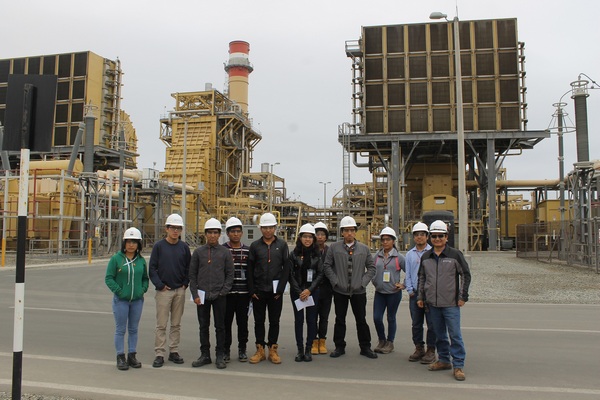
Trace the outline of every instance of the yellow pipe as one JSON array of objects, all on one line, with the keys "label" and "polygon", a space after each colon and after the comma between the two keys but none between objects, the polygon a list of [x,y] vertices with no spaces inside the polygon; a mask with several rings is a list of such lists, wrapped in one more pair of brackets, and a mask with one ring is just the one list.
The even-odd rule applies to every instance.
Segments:
[{"label": "yellow pipe", "polygon": [[2,251],[1,258],[1,266],[4,267],[5,265],[6,244],[6,238],[2,238],[2,246],[1,253]]}]

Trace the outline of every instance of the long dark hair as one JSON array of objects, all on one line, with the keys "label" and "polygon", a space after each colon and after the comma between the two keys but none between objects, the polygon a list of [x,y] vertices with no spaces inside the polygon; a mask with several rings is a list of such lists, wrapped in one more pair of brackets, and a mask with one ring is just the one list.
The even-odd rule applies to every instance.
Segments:
[{"label": "long dark hair", "polygon": [[316,236],[312,234],[313,242],[310,248],[306,249],[301,241],[301,236],[305,234],[303,233],[298,236],[296,241],[296,245],[293,251],[294,255],[301,256],[305,255],[309,258],[316,256],[320,256],[320,253],[318,245],[316,241]]},{"label": "long dark hair", "polygon": [[124,239],[122,240],[121,251],[124,253],[126,253],[126,241],[129,240],[136,240],[138,244],[138,249],[137,247],[136,255],[140,254],[142,250],[142,241],[138,239]]}]

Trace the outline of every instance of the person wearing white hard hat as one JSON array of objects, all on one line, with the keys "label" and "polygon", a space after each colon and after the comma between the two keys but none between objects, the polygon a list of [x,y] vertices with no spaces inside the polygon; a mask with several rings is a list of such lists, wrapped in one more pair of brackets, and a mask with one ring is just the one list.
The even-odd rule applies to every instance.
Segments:
[{"label": "person wearing white hard hat", "polygon": [[238,352],[238,361],[243,362],[248,361],[247,352],[248,332],[248,309],[250,300],[247,277],[247,265],[249,253],[249,247],[241,241],[243,234],[243,226],[242,221],[235,217],[231,217],[226,222],[226,232],[229,239],[224,245],[231,253],[234,261],[234,279],[232,288],[227,296],[225,320],[226,337],[225,346],[225,361],[230,362],[230,348],[233,342],[232,335],[232,325],[235,316],[237,328]]},{"label": "person wearing white hard hat", "polygon": [[[305,224],[300,228],[295,248],[290,255],[291,266],[290,277],[290,295],[294,311],[295,335],[298,352],[295,358],[296,362],[304,361],[308,362],[312,361],[311,349],[317,333],[317,319],[319,295],[319,288],[323,275],[322,261],[316,240],[315,229],[311,224]],[[297,301],[306,302],[312,297],[314,305],[298,310]],[[303,332],[305,319],[307,328],[306,344],[303,341]]]},{"label": "person wearing white hard hat", "polygon": [[436,336],[436,347],[439,359],[427,367],[431,371],[448,370],[453,369],[454,378],[459,381],[465,381],[464,365],[466,353],[461,331],[460,322],[461,309],[468,300],[468,293],[471,277],[469,267],[461,251],[447,246],[448,234],[447,226],[442,220],[435,220],[430,226],[429,231],[433,247],[422,255],[419,273],[417,305],[422,308],[427,304]]},{"label": "person wearing white hard hat", "polygon": [[[402,271],[405,271],[405,259],[397,250],[395,244],[397,236],[394,230],[389,227],[385,227],[380,233],[381,249],[376,253],[374,262],[376,270],[375,276],[373,277],[372,282],[375,288],[375,293],[373,303],[373,318],[378,338],[378,343],[374,350],[377,353],[388,354],[394,350],[394,344],[397,328],[396,316],[402,297],[402,291],[405,287],[402,281]],[[388,332],[386,338],[385,327],[383,319],[385,313],[387,313]]]},{"label": "person wearing white hard hat", "polygon": [[[290,266],[288,245],[285,241],[275,235],[277,221],[273,213],[265,213],[260,218],[259,223],[262,237],[252,243],[249,250],[248,269],[248,282],[253,308],[253,312],[255,324],[254,329],[256,340],[256,353],[248,359],[250,363],[255,364],[267,359],[265,347],[268,347],[268,358],[273,364],[281,364],[281,359],[278,353],[278,341],[280,326],[280,320],[283,304],[283,294],[289,278]],[[267,342],[265,342],[265,323],[268,310],[269,327],[267,337]]]},{"label": "person wearing white hard hat", "polygon": [[[416,350],[409,357],[409,361],[414,362],[420,361],[423,364],[429,364],[436,361],[436,354],[435,345],[436,339],[434,330],[428,312],[423,308],[419,308],[417,304],[418,273],[422,255],[427,251],[431,249],[431,245],[427,241],[429,237],[429,230],[426,224],[418,222],[413,225],[412,232],[415,246],[406,253],[406,277],[405,281],[406,289],[409,295],[409,307],[412,323],[412,340]],[[427,328],[426,341],[427,349],[425,352],[424,329],[425,320],[427,324]]]},{"label": "person wearing white hard hat", "polygon": [[[117,356],[117,368],[122,371],[131,368],[139,368],[143,365],[136,359],[138,336],[138,328],[143,308],[144,296],[148,289],[149,281],[146,260],[141,256],[142,244],[141,232],[136,228],[131,227],[125,231],[120,251],[113,255],[108,263],[105,278],[105,283],[113,294],[112,307],[116,326],[114,340]],[[124,340],[126,330],[128,334],[128,348],[127,359],[125,355]]]},{"label": "person wearing white hard hat", "polygon": [[339,227],[343,240],[332,244],[327,253],[324,265],[324,270],[333,287],[335,312],[334,339],[335,349],[330,353],[330,357],[336,358],[345,354],[346,317],[349,303],[350,304],[355,318],[360,351],[361,355],[373,359],[379,357],[371,350],[371,338],[370,329],[366,320],[366,307],[367,301],[366,288],[375,274],[376,271],[369,248],[356,240],[357,223],[351,216],[346,216],[341,219]]},{"label": "person wearing white hard hat", "polygon": [[233,284],[234,267],[231,253],[223,246],[219,244],[219,240],[222,228],[220,222],[214,218],[209,218],[204,225],[204,231],[206,238],[206,244],[196,248],[192,255],[189,272],[190,284],[190,289],[196,308],[199,326],[200,348],[200,357],[192,363],[192,367],[199,367],[211,363],[210,349],[211,345],[209,332],[212,312],[216,339],[216,368],[221,369],[226,368],[225,355],[225,325],[226,297]]},{"label": "person wearing white hard hat", "polygon": [[[317,316],[317,338],[313,342],[311,350],[311,354],[315,355],[320,354],[327,354],[326,340],[328,331],[328,323],[333,297],[333,289],[327,277],[323,275],[323,278],[319,287],[319,300],[317,306],[318,315]],[[329,247],[326,243],[328,239],[329,232],[326,224],[319,221],[314,225],[317,244],[321,255],[322,262],[324,262]]]},{"label": "person wearing white hard hat", "polygon": [[155,357],[152,367],[159,368],[164,365],[164,360],[167,355],[167,337],[166,332],[169,322],[169,326],[168,360],[177,364],[183,364],[184,360],[179,354],[179,348],[182,316],[183,314],[187,288],[189,284],[189,266],[191,258],[190,248],[180,237],[184,223],[182,217],[177,214],[172,214],[167,217],[165,224],[166,237],[156,242],[153,247],[149,263],[149,272],[150,278],[156,290],[155,296],[156,306]]}]

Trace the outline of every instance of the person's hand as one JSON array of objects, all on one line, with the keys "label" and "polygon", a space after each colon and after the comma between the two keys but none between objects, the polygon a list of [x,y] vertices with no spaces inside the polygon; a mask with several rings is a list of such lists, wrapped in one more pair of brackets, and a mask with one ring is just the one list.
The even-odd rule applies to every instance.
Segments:
[{"label": "person's hand", "polygon": [[417,302],[417,306],[420,308],[423,308],[424,306],[424,304],[422,300],[418,300]]},{"label": "person's hand", "polygon": [[167,285],[165,285],[161,291],[167,291],[172,289]]},{"label": "person's hand", "polygon": [[252,299],[259,300],[259,297],[255,294],[253,294],[252,297]]},{"label": "person's hand", "polygon": [[465,302],[465,301],[461,299],[459,300],[458,301],[458,306],[460,307],[464,306]]},{"label": "person's hand", "polygon": [[201,299],[198,297],[194,299],[195,304],[198,305],[202,305]]},{"label": "person's hand", "polygon": [[311,295],[311,293],[307,288],[300,293],[300,297],[301,301],[307,301],[309,296]]},{"label": "person's hand", "polygon": [[395,287],[400,290],[401,290],[405,289],[405,285],[403,283],[399,282],[395,284]]}]

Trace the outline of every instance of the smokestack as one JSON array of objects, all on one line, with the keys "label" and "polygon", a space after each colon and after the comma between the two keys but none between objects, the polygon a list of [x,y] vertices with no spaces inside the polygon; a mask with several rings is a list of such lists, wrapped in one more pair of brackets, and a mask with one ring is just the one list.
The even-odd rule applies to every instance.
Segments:
[{"label": "smokestack", "polygon": [[587,107],[587,97],[589,96],[587,87],[588,81],[580,79],[571,83],[572,89],[572,94],[571,98],[574,99],[575,105],[576,132],[577,150],[577,161],[582,162],[589,161],[589,143],[588,130]]},{"label": "smokestack", "polygon": [[241,106],[242,112],[248,114],[248,76],[253,71],[253,67],[248,58],[249,50],[249,43],[244,41],[233,41],[229,43],[229,60],[224,69],[228,74],[229,86],[228,91],[230,100],[234,101]]}]

